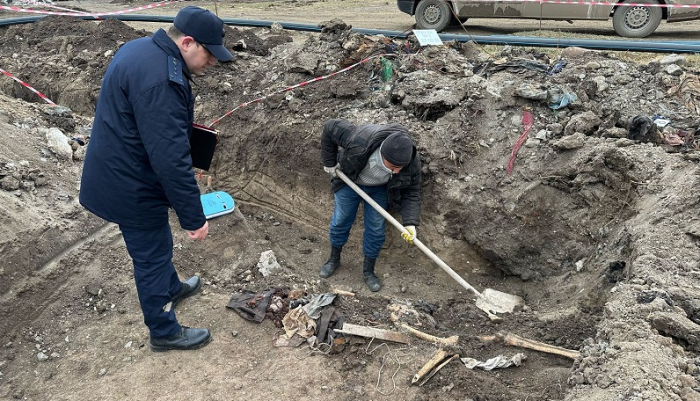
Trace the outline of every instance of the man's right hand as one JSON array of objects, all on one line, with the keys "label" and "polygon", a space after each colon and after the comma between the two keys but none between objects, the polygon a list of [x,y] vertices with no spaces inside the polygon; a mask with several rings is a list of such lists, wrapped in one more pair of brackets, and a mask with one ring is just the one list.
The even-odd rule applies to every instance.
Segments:
[{"label": "man's right hand", "polygon": [[208,222],[207,220],[204,225],[200,228],[194,231],[186,231],[189,236],[189,237],[195,240],[204,240],[208,234],[209,229]]},{"label": "man's right hand", "polygon": [[335,178],[337,175],[335,170],[339,168],[339,164],[335,164],[337,165],[329,167],[325,166],[323,167],[324,171],[329,174],[332,178]]}]

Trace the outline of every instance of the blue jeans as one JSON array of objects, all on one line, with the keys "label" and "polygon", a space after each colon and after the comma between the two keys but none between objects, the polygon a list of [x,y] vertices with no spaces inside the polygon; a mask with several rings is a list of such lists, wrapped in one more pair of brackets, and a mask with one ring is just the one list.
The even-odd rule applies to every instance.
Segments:
[{"label": "blue jeans", "polygon": [[156,338],[168,337],[178,333],[181,327],[177,321],[173,308],[166,312],[164,308],[181,289],[182,285],[172,262],[173,252],[173,240],[170,225],[166,225],[157,229],[139,229],[120,227],[128,252],[133,261],[135,282],[145,323],[149,328],[151,337]]},{"label": "blue jeans", "polygon": [[[332,247],[340,248],[347,242],[360,202],[364,203],[363,255],[369,258],[376,259],[385,241],[385,221],[384,217],[356,193],[353,189],[346,185],[334,193],[334,210],[329,231],[329,238]],[[386,210],[388,202],[386,185],[376,186],[368,186],[358,185],[365,192],[379,205]]]}]

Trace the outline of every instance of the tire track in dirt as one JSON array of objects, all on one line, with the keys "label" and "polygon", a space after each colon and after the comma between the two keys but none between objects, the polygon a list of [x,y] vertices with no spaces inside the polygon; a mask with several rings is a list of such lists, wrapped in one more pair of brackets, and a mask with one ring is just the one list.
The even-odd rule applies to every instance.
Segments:
[{"label": "tire track in dirt", "polygon": [[[68,285],[74,282],[72,276],[78,274],[91,275],[91,269],[79,270],[71,270],[79,263],[72,263],[78,259],[88,267],[92,266],[99,255],[122,238],[117,226],[111,223],[106,223],[87,236],[67,245],[55,256],[46,262],[34,273],[14,284],[13,289],[0,297],[0,305],[4,305],[0,311],[0,320],[7,323],[0,332],[0,336],[4,337],[13,332],[21,326],[36,319],[46,308],[56,302]],[[87,259],[93,261],[86,263]]]}]

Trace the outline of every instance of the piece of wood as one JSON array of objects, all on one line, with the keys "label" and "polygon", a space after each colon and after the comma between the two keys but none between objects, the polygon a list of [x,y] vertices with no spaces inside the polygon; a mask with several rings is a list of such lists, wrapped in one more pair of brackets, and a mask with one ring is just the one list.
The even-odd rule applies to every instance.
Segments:
[{"label": "piece of wood", "polygon": [[446,365],[453,360],[459,358],[459,354],[455,354],[445,360],[436,367],[430,371],[430,372],[426,377],[422,379],[420,384],[418,386],[422,386],[439,371]]},{"label": "piece of wood", "polygon": [[447,338],[439,337],[434,336],[420,331],[412,327],[405,323],[400,323],[399,326],[403,328],[412,334],[419,338],[442,345],[449,346],[455,346],[459,340],[459,336],[452,336]]},{"label": "piece of wood", "polygon": [[412,379],[412,384],[415,384],[432,371],[434,367],[441,363],[447,355],[446,351],[442,349],[438,349],[433,355],[415,375]]},{"label": "piece of wood", "polygon": [[335,329],[334,331],[339,333],[369,338],[373,338],[405,344],[410,344],[410,337],[404,334],[399,332],[351,324],[349,323],[344,323],[342,329]]},{"label": "piece of wood", "polygon": [[347,296],[351,297],[355,296],[355,293],[339,289],[333,289],[332,292],[333,293],[337,295]]},{"label": "piece of wood", "polygon": [[537,341],[521,337],[512,333],[497,333],[496,335],[488,336],[478,336],[479,339],[486,342],[493,341],[500,341],[507,345],[530,349],[551,354],[562,356],[572,359],[577,359],[580,355],[580,351],[571,350]]}]

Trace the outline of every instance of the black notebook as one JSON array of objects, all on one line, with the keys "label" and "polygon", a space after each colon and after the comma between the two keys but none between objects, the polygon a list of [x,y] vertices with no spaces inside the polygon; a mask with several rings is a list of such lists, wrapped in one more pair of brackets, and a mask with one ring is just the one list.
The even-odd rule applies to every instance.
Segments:
[{"label": "black notebook", "polygon": [[191,133],[190,140],[191,155],[193,167],[198,169],[207,170],[210,168],[214,153],[215,148],[218,142],[219,134],[217,130],[198,124],[193,124],[193,128]]}]

